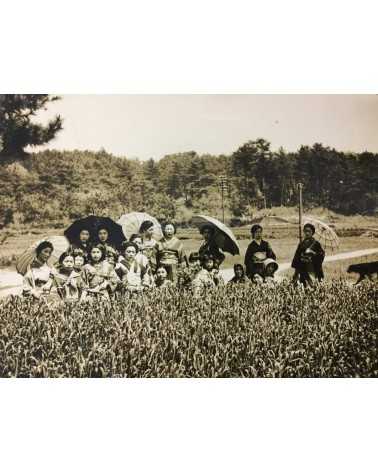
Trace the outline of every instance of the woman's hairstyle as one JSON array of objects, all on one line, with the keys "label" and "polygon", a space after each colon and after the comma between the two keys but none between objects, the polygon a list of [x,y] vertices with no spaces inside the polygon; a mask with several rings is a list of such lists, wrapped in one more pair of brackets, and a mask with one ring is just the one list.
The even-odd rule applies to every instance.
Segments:
[{"label": "woman's hairstyle", "polygon": [[106,230],[109,235],[110,233],[109,229],[105,226],[99,226],[97,229],[97,233],[98,235],[99,231],[104,230]]},{"label": "woman's hairstyle", "polygon": [[[74,259],[75,256],[74,255],[72,252],[66,251],[61,254],[59,258],[59,265],[62,265],[66,257],[72,257]],[[80,255],[83,257],[84,257],[81,253]]]},{"label": "woman's hairstyle", "polygon": [[104,247],[100,244],[97,244],[92,247],[90,252],[88,258],[90,262],[93,262],[92,255],[92,250],[94,249],[98,249],[100,250],[102,255],[100,261],[100,262],[104,260],[105,260],[106,256],[106,251]]},{"label": "woman's hairstyle", "polygon": [[159,269],[164,269],[168,275],[168,271],[167,269],[164,265],[160,265],[156,268],[156,272],[155,272],[156,274]]},{"label": "woman's hairstyle", "polygon": [[50,248],[52,252],[54,249],[54,248],[51,242],[47,241],[42,241],[37,247],[35,251],[36,251],[36,255],[39,256],[42,251],[47,248]]},{"label": "woman's hairstyle", "polygon": [[154,224],[153,222],[149,220],[144,220],[146,221],[143,221],[140,227],[140,232],[143,233],[149,229],[150,228],[154,226]]},{"label": "woman's hairstyle", "polygon": [[73,247],[75,248],[71,248],[69,252],[75,257],[78,256],[83,256],[84,258],[84,251],[80,248],[79,248]]},{"label": "woman's hairstyle", "polygon": [[85,228],[81,228],[80,232],[79,230],[79,236],[80,234],[81,233],[84,231],[87,231],[89,234],[90,236],[91,233],[89,229],[84,227]]},{"label": "woman's hairstyle", "polygon": [[254,224],[253,226],[252,224],[251,230],[251,234],[253,235],[259,230],[263,230],[262,226],[258,224]]},{"label": "woman's hairstyle", "polygon": [[167,222],[165,223],[164,224],[162,228],[164,235],[165,233],[165,231],[166,227],[170,225],[171,226],[174,228],[174,233],[175,235],[177,230],[175,225],[171,222]]},{"label": "woman's hairstyle", "polygon": [[191,254],[190,252],[189,258],[189,262],[195,262],[200,260],[200,257],[198,252],[192,252]]},{"label": "woman's hairstyle", "polygon": [[244,267],[242,264],[234,264],[234,271],[235,273],[237,269],[241,269],[243,272],[243,276],[245,272]]},{"label": "woman's hairstyle", "polygon": [[201,259],[201,265],[204,266],[206,262],[210,261],[211,260],[215,265],[215,258],[210,254],[205,254]]},{"label": "woman's hairstyle", "polygon": [[213,236],[214,232],[214,228],[212,226],[208,225],[205,225],[200,228],[200,233],[203,234],[206,230],[210,231]]},{"label": "woman's hairstyle", "polygon": [[309,228],[312,232],[312,234],[314,234],[316,230],[314,225],[311,224],[311,223],[307,223],[304,225],[304,229]]},{"label": "woman's hairstyle", "polygon": [[[129,242],[133,242],[134,240],[139,238],[140,240],[141,236],[138,234],[135,233],[131,235],[129,241]],[[128,242],[125,242],[122,244],[122,248],[126,243]]]},{"label": "woman's hairstyle", "polygon": [[125,243],[122,246],[123,251],[124,251],[125,253],[128,247],[132,247],[135,248],[137,254],[139,250],[137,245],[133,242],[130,241]]}]

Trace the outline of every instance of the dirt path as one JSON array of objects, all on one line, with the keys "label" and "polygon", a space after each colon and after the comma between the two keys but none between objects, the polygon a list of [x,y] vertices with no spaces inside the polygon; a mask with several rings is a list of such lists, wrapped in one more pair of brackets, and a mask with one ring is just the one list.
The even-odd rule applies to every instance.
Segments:
[{"label": "dirt path", "polygon": [[[14,295],[21,294],[22,288],[22,276],[17,273],[18,272],[12,271],[0,270],[0,298],[13,294]],[[325,257],[325,262],[327,263],[340,260],[362,257],[377,253],[378,253],[378,248],[372,248],[368,249],[346,252]],[[286,270],[290,269],[291,262],[285,262],[279,265],[276,278],[281,281],[282,277],[278,275]],[[233,268],[225,269],[221,271],[226,282],[230,280],[233,276]]]}]

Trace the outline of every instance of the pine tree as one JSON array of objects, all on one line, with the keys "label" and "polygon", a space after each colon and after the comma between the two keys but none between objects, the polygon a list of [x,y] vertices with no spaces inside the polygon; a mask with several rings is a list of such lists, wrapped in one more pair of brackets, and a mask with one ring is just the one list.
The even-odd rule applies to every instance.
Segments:
[{"label": "pine tree", "polygon": [[25,149],[28,145],[33,146],[42,145],[51,141],[62,128],[62,118],[58,115],[48,122],[46,127],[31,120],[39,110],[45,109],[49,103],[60,99],[60,97],[43,94],[2,94],[0,97],[0,157],[4,160],[8,158],[19,158],[26,155]]}]

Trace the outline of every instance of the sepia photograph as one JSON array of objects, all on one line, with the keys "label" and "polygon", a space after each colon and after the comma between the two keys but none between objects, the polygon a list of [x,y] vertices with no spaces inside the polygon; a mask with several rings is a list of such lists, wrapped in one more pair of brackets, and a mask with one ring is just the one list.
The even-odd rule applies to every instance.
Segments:
[{"label": "sepia photograph", "polygon": [[378,377],[378,365],[378,99],[377,95],[150,94],[67,95],[35,94],[1,94],[0,99],[0,377],[89,378],[289,378],[318,377],[333,378]]}]

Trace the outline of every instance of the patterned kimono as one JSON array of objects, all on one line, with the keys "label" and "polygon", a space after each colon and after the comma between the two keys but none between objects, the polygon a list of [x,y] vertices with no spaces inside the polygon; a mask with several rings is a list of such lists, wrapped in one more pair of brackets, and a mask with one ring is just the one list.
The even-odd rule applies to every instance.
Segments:
[{"label": "patterned kimono", "polygon": [[[111,265],[105,260],[98,263],[85,264],[81,272],[85,287],[85,294],[83,294],[83,298],[90,297],[95,297],[110,300],[110,294],[114,292],[119,282],[119,279],[112,265]],[[99,289],[95,293],[93,289]]]},{"label": "patterned kimono", "polygon": [[151,288],[151,283],[146,268],[144,267],[135,259],[131,262],[124,259],[117,266],[117,273],[122,282],[123,289],[127,292],[130,293],[141,291],[145,288]]},{"label": "patterned kimono", "polygon": [[23,278],[23,296],[35,296],[36,298],[49,294],[51,289],[52,283],[52,270],[46,263],[42,263],[35,259],[31,264]]},{"label": "patterned kimono", "polygon": [[70,273],[63,269],[62,269],[55,273],[53,279],[53,284],[57,289],[58,294],[63,300],[70,301],[78,301],[81,297],[82,293],[84,289],[84,283],[80,273],[73,269]]},{"label": "patterned kimono", "polygon": [[158,243],[157,248],[157,265],[162,265],[166,268],[168,275],[169,280],[176,284],[178,279],[177,269],[180,265],[184,264],[185,260],[185,254],[183,249],[183,245],[178,238],[173,236],[171,239],[164,238]]},{"label": "patterned kimono", "polygon": [[150,240],[144,239],[142,239],[142,246],[141,253],[145,256],[146,256],[149,262],[152,272],[155,272],[157,264],[156,258],[157,252],[157,247],[158,243],[155,239],[151,238]]},{"label": "patterned kimono", "polygon": [[263,240],[259,242],[253,239],[249,245],[246,252],[245,257],[244,264],[246,268],[246,274],[251,280],[255,274],[257,274],[264,278],[264,272],[265,268],[262,262],[257,262],[254,257],[256,253],[265,253],[266,258],[268,258],[276,260],[276,256],[272,249],[270,245],[267,241]]},{"label": "patterned kimono", "polygon": [[192,285],[194,290],[194,294],[198,296],[208,289],[214,288],[218,286],[224,286],[224,280],[222,276],[218,270],[214,269],[210,271],[204,268],[198,272],[193,281]]},{"label": "patterned kimono", "polygon": [[[324,277],[322,266],[325,256],[325,252],[319,242],[312,237],[301,241],[298,246],[292,262],[292,266],[295,270],[294,278],[296,279],[299,277],[300,282],[305,285],[312,285],[316,280],[321,281]],[[314,254],[307,252],[310,249],[316,253]]]}]

